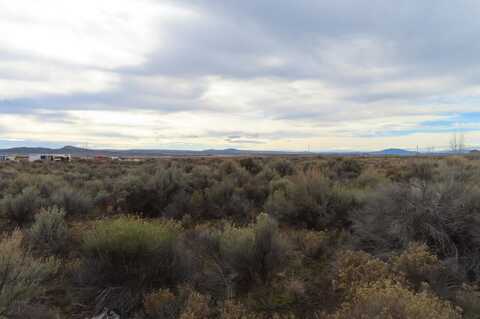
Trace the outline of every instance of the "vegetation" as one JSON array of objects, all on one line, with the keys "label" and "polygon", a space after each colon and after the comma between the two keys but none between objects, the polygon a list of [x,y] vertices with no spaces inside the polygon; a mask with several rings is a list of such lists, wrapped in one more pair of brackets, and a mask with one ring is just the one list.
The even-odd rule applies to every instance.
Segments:
[{"label": "vegetation", "polygon": [[198,158],[154,159],[143,162],[1,163],[0,172],[0,318],[91,318],[102,313],[116,313],[122,318],[149,319],[253,319],[282,318],[343,319],[394,318],[399,319],[438,318],[443,319],[478,318],[480,313],[480,162],[474,157],[416,158],[365,158],[275,157],[271,158]]},{"label": "vegetation", "polygon": [[54,206],[53,208],[43,209],[35,216],[35,221],[27,233],[28,239],[32,247],[43,250],[47,253],[54,254],[63,252],[66,248],[69,237],[69,231],[65,219],[65,211]]},{"label": "vegetation", "polygon": [[0,243],[0,318],[11,318],[17,316],[22,312],[22,308],[42,296],[46,289],[46,283],[57,272],[58,264],[54,258],[36,258],[26,249],[22,245],[23,236],[21,232],[16,231],[9,235],[5,236]]}]

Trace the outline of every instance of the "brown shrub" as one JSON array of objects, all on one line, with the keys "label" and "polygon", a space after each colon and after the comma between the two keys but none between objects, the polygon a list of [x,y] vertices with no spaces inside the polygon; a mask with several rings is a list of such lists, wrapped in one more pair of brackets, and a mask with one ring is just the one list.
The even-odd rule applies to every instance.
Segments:
[{"label": "brown shrub", "polygon": [[208,318],[211,316],[211,310],[209,304],[209,298],[206,296],[192,290],[189,295],[183,310],[179,318],[180,319],[187,319]]},{"label": "brown shrub", "polygon": [[431,253],[425,244],[415,243],[411,243],[403,253],[398,256],[396,256],[391,259],[392,270],[396,272],[404,274],[409,282],[418,288],[422,282],[427,282],[436,274],[441,270],[441,265],[437,257]]},{"label": "brown shrub", "polygon": [[368,319],[372,318],[385,319],[461,319],[460,310],[453,307],[450,303],[443,301],[427,292],[415,293],[405,288],[400,283],[395,283],[389,280],[383,280],[368,286],[357,288],[354,298],[350,301],[342,305],[340,309],[329,318],[332,319]]},{"label": "brown shrub", "polygon": [[347,298],[355,294],[356,289],[367,286],[376,282],[389,279],[394,279],[395,276],[390,272],[388,264],[362,251],[343,251],[338,254],[336,258],[335,265],[336,277],[334,286],[339,289],[343,290]]},{"label": "brown shrub", "polygon": [[180,311],[176,296],[168,289],[161,289],[147,294],[144,298],[144,309],[146,313],[150,318],[159,319],[174,319],[178,317]]}]

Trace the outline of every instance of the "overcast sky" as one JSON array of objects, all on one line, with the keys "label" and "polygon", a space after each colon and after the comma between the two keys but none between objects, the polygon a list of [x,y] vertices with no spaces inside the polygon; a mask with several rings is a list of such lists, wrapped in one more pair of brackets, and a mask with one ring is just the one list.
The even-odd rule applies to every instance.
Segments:
[{"label": "overcast sky", "polygon": [[0,147],[25,145],[58,146],[69,144],[101,148],[158,148],[181,149],[228,148],[283,150],[381,149],[391,147],[446,147],[453,132],[464,132],[467,145],[480,146],[480,0],[421,0],[388,1],[384,0],[217,0],[81,0],[0,0]]}]

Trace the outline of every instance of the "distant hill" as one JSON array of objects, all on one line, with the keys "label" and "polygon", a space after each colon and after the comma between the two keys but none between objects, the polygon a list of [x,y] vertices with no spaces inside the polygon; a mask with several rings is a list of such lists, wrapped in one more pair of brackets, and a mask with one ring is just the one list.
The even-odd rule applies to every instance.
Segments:
[{"label": "distant hill", "polygon": [[127,157],[131,156],[146,157],[157,157],[180,156],[245,156],[294,155],[307,155],[315,153],[299,152],[277,151],[258,151],[231,149],[217,150],[212,149],[199,151],[187,150],[160,150],[136,149],[126,150],[92,149],[81,148],[72,146],[67,146],[57,149],[53,148],[31,147],[21,147],[4,149],[0,149],[0,154],[7,155],[20,155],[43,154],[53,154],[57,153],[62,154],[70,154],[73,156],[89,157],[96,156],[123,156]]},{"label": "distant hill", "polygon": [[[326,156],[412,156],[417,155],[417,152],[396,148],[385,149],[380,151],[366,152],[355,151],[305,152],[275,151],[265,151],[241,150],[232,148],[219,150],[215,149],[210,149],[197,151],[193,150],[174,150],[142,149],[117,150],[107,149],[93,149],[81,148],[73,146],[66,146],[57,149],[53,148],[33,147],[21,147],[4,149],[0,149],[0,154],[7,155],[21,155],[40,154],[57,153],[83,157],[104,156],[133,157],[171,157],[194,156],[319,156],[317,155]],[[449,152],[436,152],[435,155],[449,155]]]},{"label": "distant hill", "polygon": [[387,155],[394,156],[413,156],[418,154],[417,152],[405,150],[404,149],[390,148],[391,149],[380,150],[382,151],[371,152],[367,154],[372,155],[380,155],[389,156]]}]

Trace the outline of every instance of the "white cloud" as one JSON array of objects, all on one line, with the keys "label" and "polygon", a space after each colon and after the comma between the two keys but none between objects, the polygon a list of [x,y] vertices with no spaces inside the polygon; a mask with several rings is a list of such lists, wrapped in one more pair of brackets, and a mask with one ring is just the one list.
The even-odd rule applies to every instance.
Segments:
[{"label": "white cloud", "polygon": [[111,72],[105,72],[92,69],[82,69],[68,68],[64,66],[55,64],[40,64],[32,62],[22,61],[0,61],[0,74],[8,74],[5,78],[0,77],[0,99],[10,99],[17,98],[38,97],[43,95],[54,94],[66,95],[73,93],[89,93],[100,92],[112,89],[119,83],[119,76]]},{"label": "white cloud", "polygon": [[124,0],[104,0],[100,1],[92,0],[75,1],[51,0],[40,1],[20,0],[1,0],[0,5],[0,28],[4,35],[0,43],[0,49],[17,54],[31,56],[71,64],[111,69],[117,67],[138,65],[145,62],[145,56],[160,45],[166,36],[161,29],[155,28],[155,22],[160,21],[165,23],[174,19],[184,19],[193,13],[187,11],[171,5],[166,2],[160,2],[141,0],[132,1]]},{"label": "white cloud", "polygon": [[[480,48],[473,40],[480,27],[477,22],[478,6],[469,1],[461,1],[454,16],[442,6],[436,14],[425,18],[422,5],[412,2],[404,6],[388,2],[373,4],[367,1],[340,0],[334,4],[300,0],[294,4],[265,0],[260,3],[227,1],[87,0],[74,2],[61,0],[0,0],[0,139],[21,140],[89,142],[97,146],[128,147],[244,147],[260,149],[304,149],[307,144],[313,149],[402,147],[419,143],[442,145],[449,132],[425,132],[425,123],[451,120],[452,115],[477,111],[480,99],[477,60]],[[478,134],[471,133],[473,143],[480,142]]]},{"label": "white cloud", "polygon": [[93,0],[73,1],[53,0],[40,1],[18,0],[0,0],[0,28],[2,35],[0,42],[0,52],[5,54],[0,63],[0,98],[30,97],[39,95],[99,92],[113,89],[119,83],[119,75],[114,73],[116,68],[139,66],[146,62],[148,56],[155,49],[160,49],[169,36],[162,26],[177,21],[184,21],[194,18],[195,13],[172,5],[167,2],[146,1],[108,0],[97,1]]},{"label": "white cloud", "polygon": [[235,112],[247,112],[268,113],[266,115],[277,116],[284,112],[292,111],[293,106],[297,112],[313,110],[320,111],[322,107],[328,108],[328,105],[336,102],[342,95],[341,89],[332,88],[321,81],[315,80],[302,80],[292,81],[279,78],[261,78],[244,80],[240,79],[229,79],[218,77],[210,77],[208,80],[208,87],[202,98],[203,102],[208,105],[219,110]]}]

